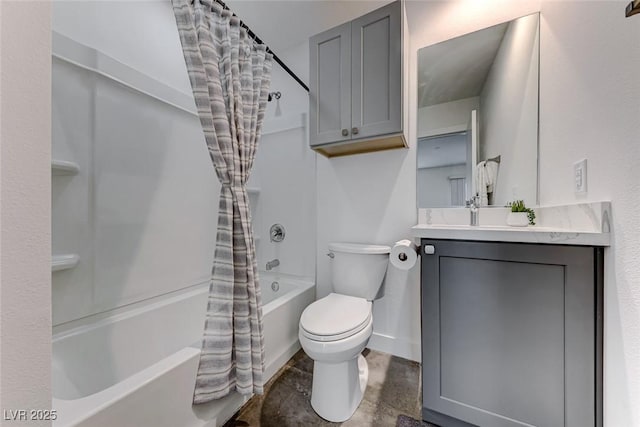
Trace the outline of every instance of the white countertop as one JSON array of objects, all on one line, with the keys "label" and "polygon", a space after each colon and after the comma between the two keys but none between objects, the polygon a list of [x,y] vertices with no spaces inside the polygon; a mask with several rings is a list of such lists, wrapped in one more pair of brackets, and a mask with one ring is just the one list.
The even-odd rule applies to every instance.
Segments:
[{"label": "white countertop", "polygon": [[420,224],[412,227],[412,235],[416,238],[450,239],[461,240],[493,241],[531,243],[595,246],[610,246],[610,233],[593,231],[577,231],[561,228],[537,226],[519,227],[484,225],[485,226],[451,225],[447,224],[433,225]]},{"label": "white countertop", "polygon": [[418,212],[418,225],[412,227],[413,238],[425,238],[509,242],[594,246],[610,246],[610,234],[611,202],[601,201],[554,206],[544,206],[534,207],[537,225],[525,227],[511,227],[506,224],[510,208],[482,208],[478,210],[480,226],[469,226],[469,208],[420,208]]}]

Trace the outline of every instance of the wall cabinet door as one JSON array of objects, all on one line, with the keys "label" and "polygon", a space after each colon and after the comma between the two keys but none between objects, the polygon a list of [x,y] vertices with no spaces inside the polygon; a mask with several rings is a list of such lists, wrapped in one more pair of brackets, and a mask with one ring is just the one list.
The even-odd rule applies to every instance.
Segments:
[{"label": "wall cabinet door", "polygon": [[317,151],[329,157],[403,147],[407,147],[403,132],[403,43],[403,11],[401,1],[396,1],[359,18],[310,38],[310,145]]},{"label": "wall cabinet door", "polygon": [[312,146],[341,141],[350,138],[351,132],[351,23],[347,23],[317,35],[310,39],[310,143]]},{"label": "wall cabinet door", "polygon": [[351,22],[352,40],[352,55],[351,116],[352,138],[362,138],[402,132],[402,52],[401,3],[394,2],[357,19]]},{"label": "wall cabinet door", "polygon": [[[422,240],[423,419],[445,427],[479,426],[484,427],[596,427],[602,425],[602,365],[602,248],[502,243]],[[434,246],[435,254],[425,254],[424,245]]]}]

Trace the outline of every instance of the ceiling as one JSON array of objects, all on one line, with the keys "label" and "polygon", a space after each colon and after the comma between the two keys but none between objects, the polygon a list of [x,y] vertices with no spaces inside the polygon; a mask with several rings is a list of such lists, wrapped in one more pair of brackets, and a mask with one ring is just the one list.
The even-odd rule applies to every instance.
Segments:
[{"label": "ceiling", "polygon": [[421,49],[418,53],[418,100],[419,108],[477,96],[480,94],[501,43],[509,23],[505,23],[459,37]]},{"label": "ceiling", "polygon": [[377,1],[353,1],[295,0],[284,1],[280,0],[273,1],[239,0],[227,0],[225,2],[233,12],[237,15],[279,56],[281,52],[306,42],[309,37],[343,23],[349,21],[389,3],[391,0]]}]

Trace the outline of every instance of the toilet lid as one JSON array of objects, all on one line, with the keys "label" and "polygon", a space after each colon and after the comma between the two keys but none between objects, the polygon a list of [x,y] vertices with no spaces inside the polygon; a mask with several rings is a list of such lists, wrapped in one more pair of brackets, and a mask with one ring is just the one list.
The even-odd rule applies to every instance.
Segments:
[{"label": "toilet lid", "polygon": [[303,311],[300,321],[300,326],[307,332],[312,335],[322,337],[331,337],[340,335],[344,338],[351,335],[348,332],[358,333],[369,321],[371,317],[371,302],[365,299],[333,293],[311,304]]}]

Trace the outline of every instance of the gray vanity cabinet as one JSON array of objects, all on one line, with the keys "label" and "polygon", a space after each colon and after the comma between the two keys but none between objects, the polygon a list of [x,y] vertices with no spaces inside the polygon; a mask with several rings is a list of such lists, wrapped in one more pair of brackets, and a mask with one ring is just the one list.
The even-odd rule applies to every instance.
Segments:
[{"label": "gray vanity cabinet", "polygon": [[572,246],[422,239],[423,418],[441,426],[520,427],[602,427],[602,248]]},{"label": "gray vanity cabinet", "polygon": [[[310,144],[312,148],[328,156],[342,155],[396,147],[388,146],[394,135],[399,137],[403,130],[402,61],[402,4],[397,1],[352,21],[319,34],[310,39]],[[403,138],[393,142],[398,146],[405,146]]]}]

